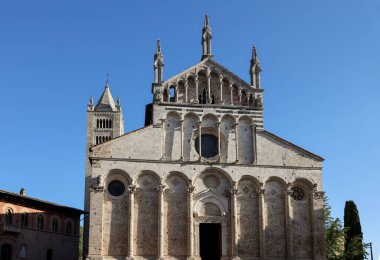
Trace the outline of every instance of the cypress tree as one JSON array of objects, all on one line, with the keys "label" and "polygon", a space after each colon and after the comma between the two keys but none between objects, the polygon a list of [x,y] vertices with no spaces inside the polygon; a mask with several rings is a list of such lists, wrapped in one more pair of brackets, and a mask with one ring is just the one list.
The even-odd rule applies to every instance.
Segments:
[{"label": "cypress tree", "polygon": [[365,255],[365,251],[363,245],[363,237],[358,210],[356,205],[352,200],[346,201],[345,205],[344,214],[344,226],[346,230],[345,253],[345,258],[351,260],[363,260]]}]

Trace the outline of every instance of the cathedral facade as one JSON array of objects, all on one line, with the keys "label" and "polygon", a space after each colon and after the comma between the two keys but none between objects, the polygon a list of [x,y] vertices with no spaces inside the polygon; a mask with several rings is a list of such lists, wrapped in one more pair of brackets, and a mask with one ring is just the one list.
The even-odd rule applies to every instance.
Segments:
[{"label": "cathedral facade", "polygon": [[153,102],[146,107],[145,127],[125,134],[121,105],[119,99],[114,101],[108,84],[96,105],[90,100],[88,105],[85,209],[90,215],[85,221],[85,252],[87,259],[203,259],[207,260],[222,259],[325,259],[324,252],[322,170],[322,158],[267,131],[263,126],[263,90],[260,77],[261,71],[259,59],[254,46],[249,69],[250,83],[246,82],[215,61],[212,54],[212,33],[207,16],[202,31],[202,57],[199,63],[165,81],[163,77],[164,60],[159,40],[154,58],[154,81],[151,88]]}]

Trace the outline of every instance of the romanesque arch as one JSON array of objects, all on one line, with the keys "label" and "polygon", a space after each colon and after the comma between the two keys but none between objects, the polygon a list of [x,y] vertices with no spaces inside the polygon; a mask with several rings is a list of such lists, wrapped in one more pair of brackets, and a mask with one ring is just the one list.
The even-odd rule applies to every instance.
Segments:
[{"label": "romanesque arch", "polygon": [[198,99],[198,97],[196,95],[196,90],[195,79],[193,75],[192,75],[188,77],[188,89],[187,93],[188,99],[188,103],[195,103]]},{"label": "romanesque arch", "polygon": [[135,228],[134,234],[135,248],[134,252],[137,256],[148,257],[157,256],[158,252],[158,188],[160,183],[159,178],[155,173],[148,171],[142,173],[138,178],[136,182],[136,188],[134,208],[134,221],[133,225]]},{"label": "romanesque arch", "polygon": [[131,183],[131,179],[125,171],[118,169],[112,169],[107,173],[102,181],[104,184],[105,189],[103,201],[103,235],[102,254],[108,256],[114,256],[127,255],[128,251],[128,225],[125,224],[125,220],[128,219],[129,211],[129,195],[127,188]]},{"label": "romanesque arch", "polygon": [[253,137],[252,122],[251,118],[247,117],[248,116],[244,116],[240,118],[239,117],[238,126],[238,155],[239,163],[246,164],[251,164],[253,161]]},{"label": "romanesque arch", "polygon": [[163,205],[164,213],[163,221],[164,233],[164,255],[169,255],[175,257],[183,257],[187,255],[188,237],[188,211],[187,194],[188,196],[187,187],[188,179],[183,173],[173,172],[168,175],[165,181],[166,189],[164,195],[164,207]]},{"label": "romanesque arch", "polygon": [[235,162],[236,160],[236,143],[234,125],[236,121],[234,117],[230,115],[226,115],[222,117],[221,122],[220,129],[221,133],[226,141],[226,145],[224,150],[222,148],[220,158],[221,162]]},{"label": "romanesque arch", "polygon": [[238,248],[239,256],[246,257],[259,257],[260,255],[259,218],[259,200],[258,196],[259,186],[257,185],[258,181],[249,176],[244,176],[238,183],[237,203],[237,207],[236,211],[237,215],[237,220]]},{"label": "romanesque arch", "polygon": [[216,71],[212,71],[210,75],[211,79],[209,80],[211,81],[210,88],[210,103],[213,104],[220,104],[220,91],[219,80],[219,76]]},{"label": "romanesque arch", "polygon": [[290,201],[290,207],[292,211],[292,227],[293,249],[293,253],[295,257],[312,257],[312,229],[311,231],[312,223],[311,218],[312,214],[311,209],[311,203],[312,199],[311,197],[312,185],[309,181],[302,179],[298,179],[292,183],[292,190],[293,192]]},{"label": "romanesque arch", "polygon": [[277,178],[271,178],[266,182],[264,187],[265,191],[264,197],[265,209],[265,220],[266,224],[265,231],[266,257],[286,257],[286,223],[285,196],[284,192],[286,191],[285,184],[281,179]]},{"label": "romanesque arch", "polygon": [[198,134],[198,127],[197,123],[199,122],[199,118],[196,114],[191,112],[185,115],[183,124],[183,151],[184,161],[194,161],[198,160],[199,157],[194,148],[194,142],[195,138]]},{"label": "romanesque arch", "polygon": [[230,84],[228,78],[224,77],[222,83],[222,104],[229,105],[227,104],[231,104],[231,95]]},{"label": "romanesque arch", "polygon": [[165,124],[165,158],[168,160],[179,160],[180,158],[181,153],[180,148],[181,136],[180,125],[181,115],[176,112],[172,111],[167,114]]}]

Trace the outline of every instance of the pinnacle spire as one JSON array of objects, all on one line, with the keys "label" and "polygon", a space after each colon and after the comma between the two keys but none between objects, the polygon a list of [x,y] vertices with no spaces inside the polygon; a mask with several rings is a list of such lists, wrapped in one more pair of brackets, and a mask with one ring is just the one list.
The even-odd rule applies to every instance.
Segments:
[{"label": "pinnacle spire", "polygon": [[160,39],[158,39],[157,42],[156,54],[161,54],[161,48]]},{"label": "pinnacle spire", "polygon": [[251,85],[255,88],[260,88],[260,75],[261,69],[258,56],[257,54],[257,50],[255,44],[253,44],[251,61],[250,62],[250,71],[249,71],[251,78]]},{"label": "pinnacle spire", "polygon": [[213,57],[211,49],[212,41],[211,43],[212,37],[211,28],[209,24],[209,20],[207,15],[205,15],[205,19],[204,24],[202,31],[202,47],[203,51],[202,56],[202,60],[206,59],[207,58],[211,58]]},{"label": "pinnacle spire", "polygon": [[163,75],[164,59],[161,48],[161,44],[159,38],[157,41],[156,48],[156,52],[154,55],[154,73],[155,71],[154,78],[154,83],[158,83],[159,84],[161,83],[163,79]]},{"label": "pinnacle spire", "polygon": [[208,15],[206,14],[205,16],[204,27],[209,26],[209,24]]}]

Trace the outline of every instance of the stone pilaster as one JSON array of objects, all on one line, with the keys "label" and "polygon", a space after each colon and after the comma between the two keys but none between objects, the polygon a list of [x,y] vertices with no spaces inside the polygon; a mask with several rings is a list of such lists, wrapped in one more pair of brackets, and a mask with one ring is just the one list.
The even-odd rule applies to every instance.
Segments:
[{"label": "stone pilaster", "polygon": [[234,162],[238,163],[239,161],[239,151],[238,136],[238,125],[240,124],[236,123],[234,124],[235,134],[235,141],[236,157],[236,161]]},{"label": "stone pilaster", "polygon": [[231,242],[232,259],[236,260],[239,259],[238,254],[238,236],[237,232],[238,228],[237,217],[237,205],[236,196],[238,192],[237,185],[235,181],[231,190],[231,220],[232,224],[231,231],[232,229],[231,236]]},{"label": "stone pilaster", "polygon": [[[265,189],[260,188],[259,193],[259,229],[260,249],[260,259],[264,260],[266,257],[266,250],[265,235],[265,231],[266,225],[264,219],[264,211],[265,213],[264,206],[264,199]],[[261,184],[260,183],[261,187],[263,186],[262,182]]]},{"label": "stone pilaster", "polygon": [[130,185],[128,186],[129,198],[129,219],[128,238],[128,244],[129,242],[128,249],[129,247],[128,255],[128,259],[131,260],[134,258],[134,212],[134,199],[136,188],[136,186],[134,185]]},{"label": "stone pilaster", "polygon": [[286,236],[286,245],[287,259],[293,259],[294,256],[293,251],[293,244],[292,227],[293,211],[291,207],[291,202],[293,190],[292,192],[291,188],[291,184],[289,183],[286,191],[284,191],[285,199],[285,212],[286,216],[285,216]]},{"label": "stone pilaster", "polygon": [[191,180],[190,183],[188,187],[188,195],[187,199],[188,213],[188,260],[190,260],[195,259],[194,244],[194,228],[193,211],[192,207],[193,193],[195,189],[195,187],[191,185]]},{"label": "stone pilaster", "polygon": [[159,230],[158,235],[158,258],[160,259],[164,259],[164,239],[163,222],[164,208],[163,210],[164,204],[164,196],[165,186],[163,185],[159,185],[157,189],[157,190],[159,194],[158,209],[159,209],[158,220],[158,226]]},{"label": "stone pilaster", "polygon": [[324,191],[317,191],[317,185],[314,185],[314,189],[311,195],[312,197],[310,208],[311,212],[312,235],[312,241],[313,259],[325,259],[324,253],[325,251],[325,245],[323,225],[324,214],[323,213],[323,203]]}]

